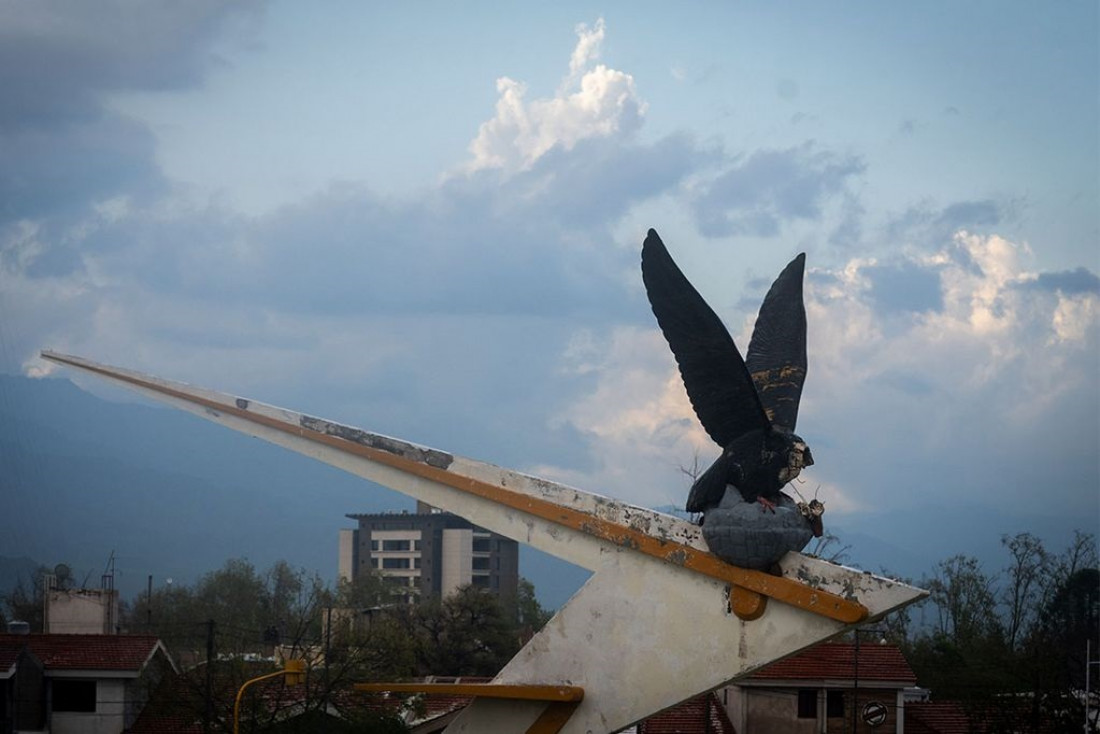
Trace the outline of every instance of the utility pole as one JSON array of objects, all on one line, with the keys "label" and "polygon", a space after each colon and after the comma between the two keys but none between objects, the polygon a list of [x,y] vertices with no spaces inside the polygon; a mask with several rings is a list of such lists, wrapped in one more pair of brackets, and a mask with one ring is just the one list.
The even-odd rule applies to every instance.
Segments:
[{"label": "utility pole", "polygon": [[857,730],[858,704],[859,668],[860,634],[859,628],[853,630],[854,638],[854,666],[852,712],[852,732],[855,734]]},{"label": "utility pole", "polygon": [[331,636],[332,612],[332,606],[327,606],[326,610],[323,673],[322,712],[327,714],[329,694],[329,664]]},{"label": "utility pole", "polygon": [[207,631],[206,654],[205,699],[205,706],[203,724],[203,734],[211,734],[213,730],[213,675],[215,622],[211,619],[206,622]]},{"label": "utility pole", "polygon": [[1084,704],[1085,713],[1084,728],[1085,733],[1088,734],[1096,730],[1090,717],[1091,691],[1091,666],[1096,665],[1100,665],[1100,659],[1092,660],[1091,655],[1091,637],[1086,639],[1086,680]]}]

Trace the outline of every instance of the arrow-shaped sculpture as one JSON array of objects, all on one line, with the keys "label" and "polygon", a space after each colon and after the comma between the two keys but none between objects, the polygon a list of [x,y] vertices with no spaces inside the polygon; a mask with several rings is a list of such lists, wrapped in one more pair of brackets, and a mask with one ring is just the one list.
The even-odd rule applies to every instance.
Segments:
[{"label": "arrow-shaped sculpture", "polygon": [[479,696],[447,730],[457,732],[563,731],[568,732],[613,732],[862,623],[872,621],[925,595],[922,590],[792,552],[780,559],[781,576],[734,567],[709,553],[697,526],[674,517],[495,466],[254,401],[48,351],[42,358],[89,372],[212,421],[288,448],[461,516],[478,525],[593,571],[593,576],[492,681],[514,691],[516,686],[564,686],[583,690],[563,716],[548,716],[547,697]]}]

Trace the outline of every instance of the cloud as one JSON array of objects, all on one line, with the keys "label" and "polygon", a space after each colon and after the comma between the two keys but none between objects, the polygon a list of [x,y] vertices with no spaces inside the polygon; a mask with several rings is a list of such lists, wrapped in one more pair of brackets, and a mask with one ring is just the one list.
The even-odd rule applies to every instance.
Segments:
[{"label": "cloud", "polygon": [[885,225],[885,236],[892,244],[933,248],[951,240],[955,233],[962,230],[973,232],[994,232],[1000,226],[1010,221],[1015,215],[1016,203],[991,199],[977,199],[954,202],[941,208],[929,201],[922,202],[891,218]]},{"label": "cloud", "polygon": [[601,137],[628,137],[640,127],[646,106],[636,93],[633,76],[600,64],[592,65],[599,55],[604,33],[604,24],[601,18],[592,30],[583,24],[577,27],[578,42],[571,56],[569,74],[553,98],[526,101],[527,86],[504,76],[497,80],[498,99],[495,117],[481,125],[477,136],[470,146],[472,158],[464,170],[469,172],[490,169],[511,173],[528,169],[543,156],[555,148],[570,150],[581,141]]},{"label": "cloud", "polygon": [[885,313],[937,311],[942,310],[943,302],[939,274],[914,262],[902,262],[894,265],[876,265],[867,267],[865,271],[871,286],[869,295],[880,310]]},{"label": "cloud", "polygon": [[[804,477],[838,513],[888,504],[897,507],[931,504],[1012,502],[1018,512],[1090,513],[1094,508],[1094,489],[1100,481],[1094,455],[1098,434],[1096,370],[1100,351],[1100,295],[1088,289],[1073,294],[1019,286],[1045,279],[1027,270],[1028,249],[1000,237],[959,233],[935,250],[916,252],[886,267],[871,259],[853,258],[837,269],[811,268],[806,287],[810,365],[798,432],[811,442],[819,461]],[[700,431],[670,358],[659,359],[645,350],[668,351],[656,329],[615,335],[598,358],[589,344],[584,363],[597,382],[564,416],[578,432],[591,438],[593,457],[603,457],[588,477],[572,476],[573,481],[618,484],[617,495],[653,502],[687,486],[676,467],[690,464],[696,450],[708,460],[718,451]],[[742,345],[750,330],[746,325],[737,337]]]},{"label": "cloud", "polygon": [[[23,219],[36,220],[60,216],[79,218],[86,209],[123,194],[146,200],[164,193],[167,185],[155,164],[153,135],[140,124],[114,113],[109,106],[110,93],[178,89],[196,85],[218,61],[217,45],[233,22],[253,22],[263,9],[263,2],[248,0],[227,3],[214,0],[180,3],[163,0],[144,2],[121,0],[91,4],[76,0],[49,2],[18,0],[0,5],[0,87],[5,91],[0,117],[0,225]],[[52,272],[75,267],[74,253],[56,254],[39,264]]]},{"label": "cloud", "polygon": [[865,171],[865,164],[856,156],[838,154],[820,149],[810,141],[799,146],[781,150],[761,150],[742,156],[734,165],[699,187],[694,198],[694,208],[700,232],[710,237],[741,235],[768,237],[777,235],[783,225],[800,220],[818,220],[827,201],[844,193],[849,181]]},{"label": "cloud", "polygon": [[1100,277],[1082,266],[1073,270],[1050,273],[1039,273],[1032,279],[1025,280],[1019,287],[1075,295],[1100,293]]}]

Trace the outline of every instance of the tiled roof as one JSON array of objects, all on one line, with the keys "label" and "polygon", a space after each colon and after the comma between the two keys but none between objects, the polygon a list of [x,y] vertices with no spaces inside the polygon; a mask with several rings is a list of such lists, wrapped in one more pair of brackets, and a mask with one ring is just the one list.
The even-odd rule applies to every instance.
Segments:
[{"label": "tiled roof", "polygon": [[969,734],[973,731],[969,718],[960,704],[954,701],[930,702],[911,702],[905,704],[905,731],[909,734]]},{"label": "tiled roof", "polygon": [[71,634],[47,634],[13,635],[0,635],[0,649],[13,642],[25,644],[42,663],[46,670],[93,670],[140,671],[158,646],[158,638],[154,636]]},{"label": "tiled roof", "polygon": [[11,669],[15,664],[26,643],[25,636],[16,636],[16,639],[9,639],[10,636],[4,635],[0,642],[0,673],[5,673]]},{"label": "tiled roof", "polygon": [[711,692],[682,703],[677,706],[654,715],[639,724],[637,730],[641,734],[737,734],[716,694]]},{"label": "tiled roof", "polygon": [[[766,666],[752,674],[749,679],[754,681],[773,680],[806,680],[835,679],[850,680],[856,677],[855,643],[823,643],[790,657]],[[894,682],[905,685],[916,685],[916,676],[898,646],[872,643],[861,643],[859,647],[858,672],[859,679]]]}]

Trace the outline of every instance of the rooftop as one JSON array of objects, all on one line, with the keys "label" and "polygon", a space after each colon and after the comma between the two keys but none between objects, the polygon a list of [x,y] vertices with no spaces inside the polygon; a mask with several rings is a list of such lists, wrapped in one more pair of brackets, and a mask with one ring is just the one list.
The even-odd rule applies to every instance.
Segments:
[{"label": "rooftop", "polygon": [[[763,667],[749,677],[749,681],[820,680],[851,680],[856,678],[856,644],[844,642],[833,642],[818,645],[795,655]],[[898,647],[891,644],[861,643],[858,648],[858,678],[862,680],[885,681],[905,686],[916,685],[916,676]]]},{"label": "rooftop", "polygon": [[1,634],[0,639],[0,665],[10,649],[26,647],[39,659],[46,670],[101,670],[140,671],[158,648],[163,649],[156,636],[138,635],[52,634],[35,634],[23,635]]}]

